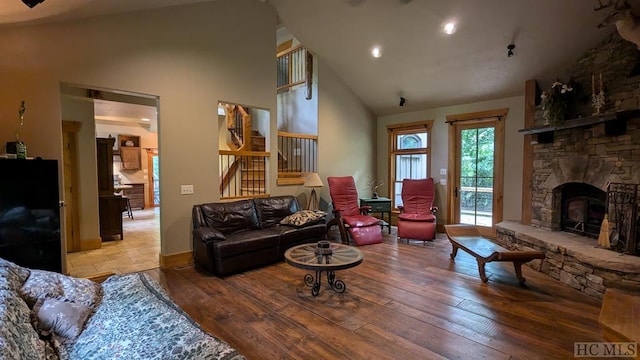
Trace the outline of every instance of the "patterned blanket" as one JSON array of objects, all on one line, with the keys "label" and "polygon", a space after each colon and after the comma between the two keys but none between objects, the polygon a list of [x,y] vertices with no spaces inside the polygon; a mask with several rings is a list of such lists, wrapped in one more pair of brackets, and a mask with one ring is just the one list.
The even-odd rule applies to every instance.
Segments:
[{"label": "patterned blanket", "polygon": [[0,258],[0,360],[39,359],[54,360],[87,359],[207,359],[246,360],[235,349],[205,331],[171,300],[159,284],[146,274],[140,273],[112,276],[101,285],[86,279],[76,278],[53,272],[27,269]]},{"label": "patterned blanket", "polygon": [[103,298],[97,310],[89,319],[84,330],[74,343],[63,345],[60,349],[60,358],[83,359],[188,359],[211,359],[240,360],[245,358],[227,344],[206,332],[181,309],[173,303],[158,283],[146,274],[137,273],[112,276],[102,284]]}]

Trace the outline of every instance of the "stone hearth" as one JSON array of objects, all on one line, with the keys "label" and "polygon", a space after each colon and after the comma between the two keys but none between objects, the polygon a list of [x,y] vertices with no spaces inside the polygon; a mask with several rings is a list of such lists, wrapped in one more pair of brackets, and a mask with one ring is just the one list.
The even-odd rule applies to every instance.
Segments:
[{"label": "stone hearth", "polygon": [[496,225],[497,235],[497,242],[504,247],[513,250],[534,250],[543,251],[546,255],[546,259],[528,262],[529,266],[591,296],[602,299],[607,288],[618,288],[636,291],[640,291],[640,257],[628,255],[597,247],[597,240],[561,231],[552,231],[536,227],[525,225],[512,221],[505,221]]}]

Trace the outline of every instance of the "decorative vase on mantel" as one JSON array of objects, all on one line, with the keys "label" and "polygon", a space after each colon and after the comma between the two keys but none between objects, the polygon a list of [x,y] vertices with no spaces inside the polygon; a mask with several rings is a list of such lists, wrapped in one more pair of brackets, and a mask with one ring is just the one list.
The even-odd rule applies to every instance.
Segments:
[{"label": "decorative vase on mantel", "polygon": [[378,198],[378,194],[375,190],[372,194],[372,199],[376,199]]}]

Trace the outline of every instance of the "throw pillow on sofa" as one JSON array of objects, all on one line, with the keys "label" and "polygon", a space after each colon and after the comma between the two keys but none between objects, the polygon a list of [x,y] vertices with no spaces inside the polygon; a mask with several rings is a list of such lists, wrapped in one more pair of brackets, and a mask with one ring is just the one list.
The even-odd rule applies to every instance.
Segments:
[{"label": "throw pillow on sofa", "polygon": [[323,220],[326,215],[325,211],[315,210],[301,210],[282,219],[280,222],[281,225],[287,225],[297,227],[302,227],[310,225],[315,224]]}]

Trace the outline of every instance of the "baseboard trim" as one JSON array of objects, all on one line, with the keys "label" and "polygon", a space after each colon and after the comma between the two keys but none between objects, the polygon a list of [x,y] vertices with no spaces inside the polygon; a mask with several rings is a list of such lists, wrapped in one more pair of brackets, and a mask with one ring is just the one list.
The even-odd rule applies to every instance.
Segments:
[{"label": "baseboard trim", "polygon": [[193,252],[191,251],[186,252],[168,255],[164,255],[160,254],[159,259],[160,268],[166,269],[168,268],[172,268],[189,265],[193,264]]},{"label": "baseboard trim", "polygon": [[80,250],[82,251],[89,250],[93,250],[102,248],[102,241],[101,237],[96,239],[89,239],[81,240],[80,245]]}]

